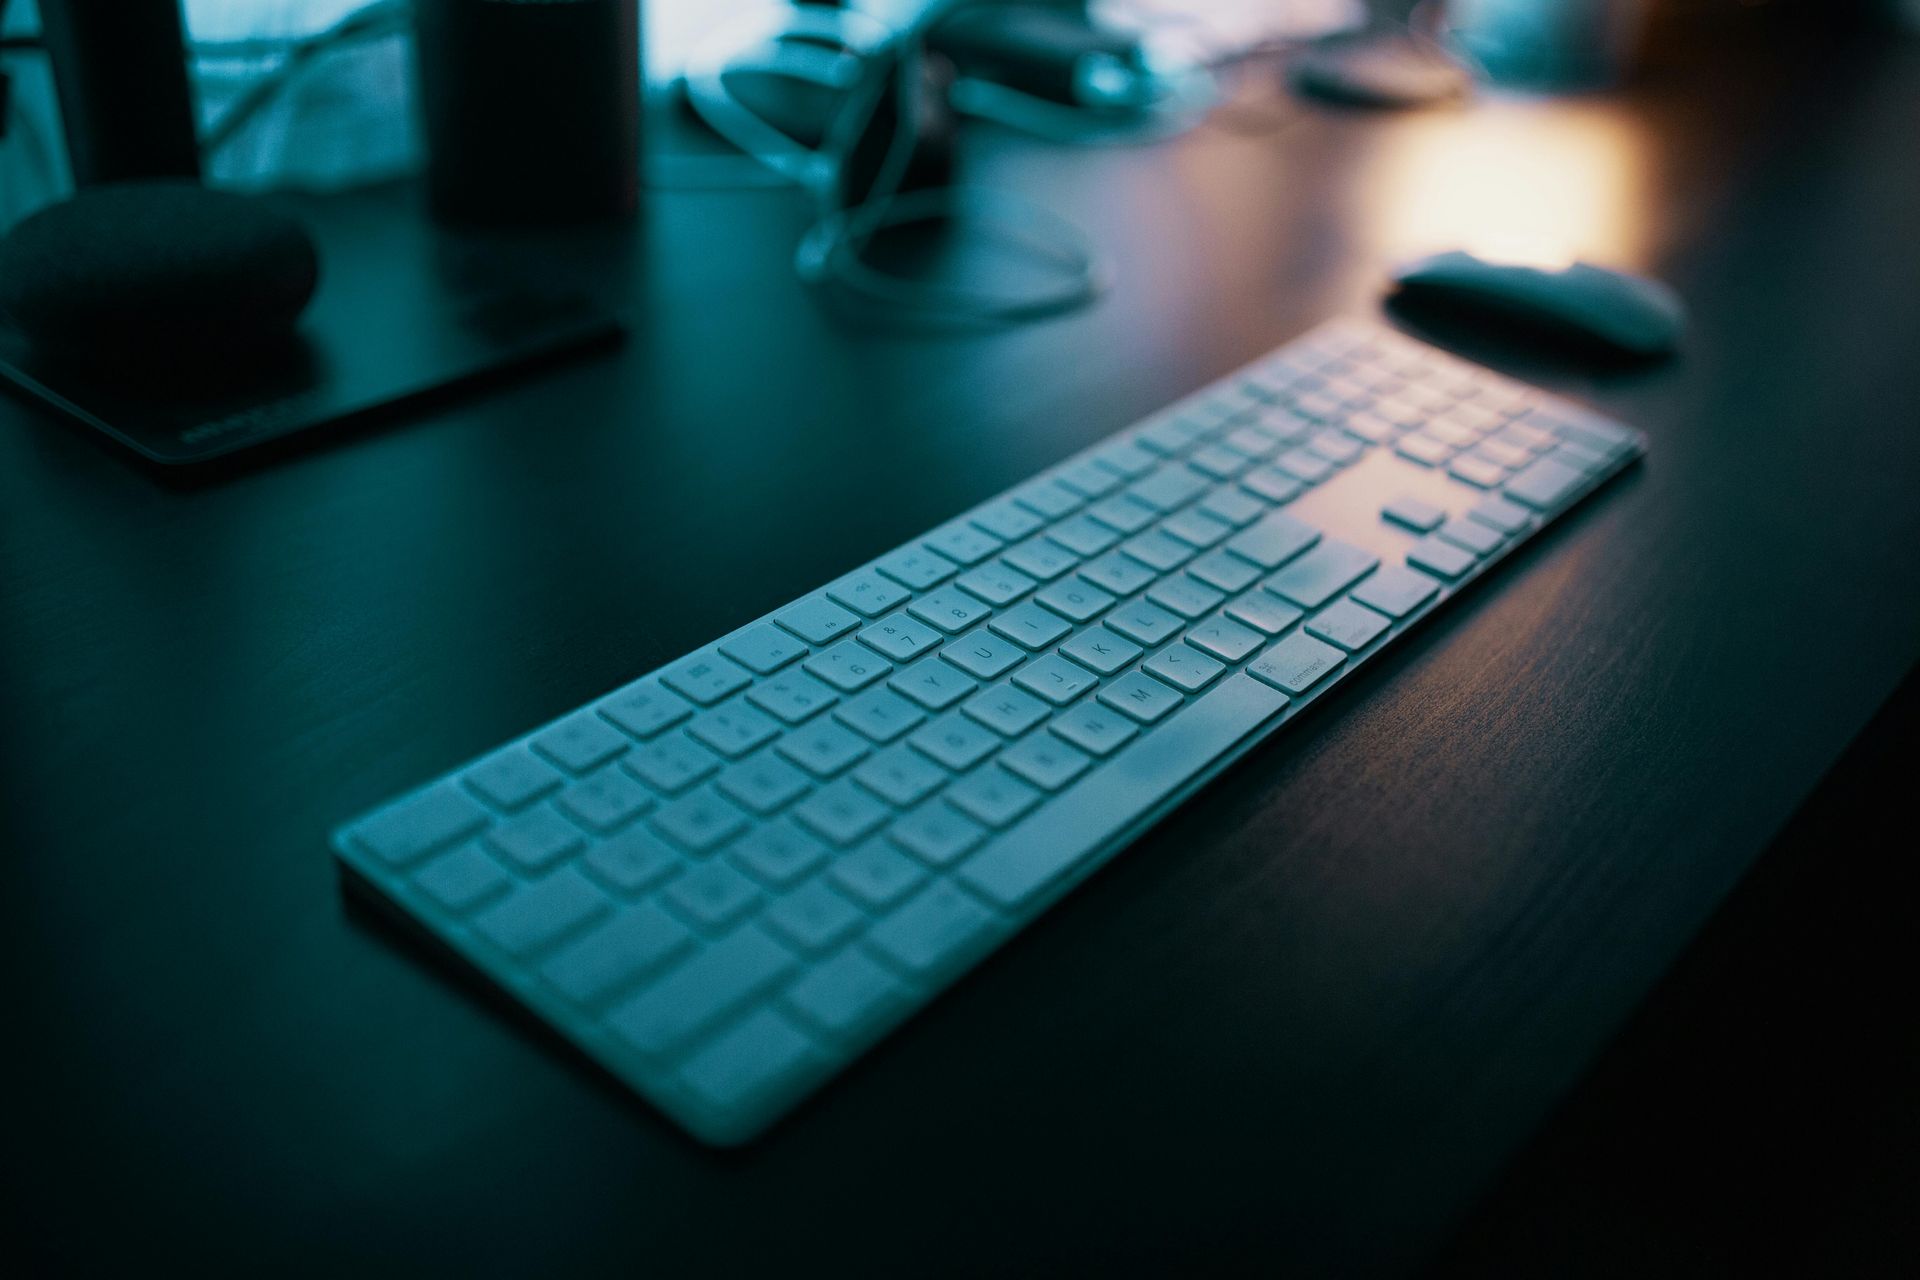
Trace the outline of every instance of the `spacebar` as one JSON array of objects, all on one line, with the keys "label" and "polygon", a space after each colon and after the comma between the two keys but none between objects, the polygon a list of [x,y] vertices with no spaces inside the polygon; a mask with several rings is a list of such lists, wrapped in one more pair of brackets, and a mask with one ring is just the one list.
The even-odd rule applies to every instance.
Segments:
[{"label": "spacebar", "polygon": [[1018,909],[1038,892],[1147,815],[1286,705],[1287,696],[1245,675],[1236,673],[1093,772],[962,864],[956,872],[964,882],[1008,909]]}]

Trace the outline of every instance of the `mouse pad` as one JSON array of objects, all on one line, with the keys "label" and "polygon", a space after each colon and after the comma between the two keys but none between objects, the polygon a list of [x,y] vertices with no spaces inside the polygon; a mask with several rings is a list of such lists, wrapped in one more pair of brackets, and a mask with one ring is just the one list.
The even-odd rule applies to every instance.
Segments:
[{"label": "mouse pad", "polygon": [[106,434],[152,462],[172,466],[196,464],[415,402],[492,375],[619,337],[623,329],[613,310],[594,293],[594,255],[579,250],[603,235],[479,234],[437,228],[417,206],[417,194],[409,185],[336,195],[277,199],[306,223],[319,243],[320,283],[291,340],[270,353],[250,352],[229,362],[118,377],[93,369],[79,370],[31,349],[19,331],[0,320],[0,376],[38,401]]}]

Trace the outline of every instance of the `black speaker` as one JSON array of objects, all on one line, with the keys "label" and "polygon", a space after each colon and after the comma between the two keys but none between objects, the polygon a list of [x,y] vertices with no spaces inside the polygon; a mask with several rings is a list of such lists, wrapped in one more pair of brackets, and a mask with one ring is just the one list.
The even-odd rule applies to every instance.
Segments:
[{"label": "black speaker", "polygon": [[199,178],[198,137],[178,0],[41,0],[40,10],[47,51],[55,79],[73,177],[78,187],[128,179],[170,177]]}]

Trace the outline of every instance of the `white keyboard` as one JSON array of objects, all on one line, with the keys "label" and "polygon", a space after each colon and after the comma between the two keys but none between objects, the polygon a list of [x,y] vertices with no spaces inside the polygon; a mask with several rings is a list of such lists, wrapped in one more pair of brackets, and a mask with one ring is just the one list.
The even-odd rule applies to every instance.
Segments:
[{"label": "white keyboard", "polygon": [[715,1144],[749,1140],[1167,812],[1646,449],[1641,434],[1376,327],[1336,321],[787,606],[340,829],[334,846],[354,873],[692,1133]]}]

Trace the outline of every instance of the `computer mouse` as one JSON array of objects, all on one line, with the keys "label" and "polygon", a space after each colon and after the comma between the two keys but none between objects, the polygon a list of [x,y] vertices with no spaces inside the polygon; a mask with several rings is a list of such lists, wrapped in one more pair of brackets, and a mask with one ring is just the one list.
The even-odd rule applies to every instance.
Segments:
[{"label": "computer mouse", "polygon": [[1674,350],[1684,330],[1684,307],[1675,292],[1660,281],[1584,262],[1557,269],[1488,260],[1461,250],[1428,256],[1400,267],[1392,278],[1405,296],[1456,306],[1461,310],[1506,319],[1555,337],[1577,336],[1630,355],[1655,356]]}]

